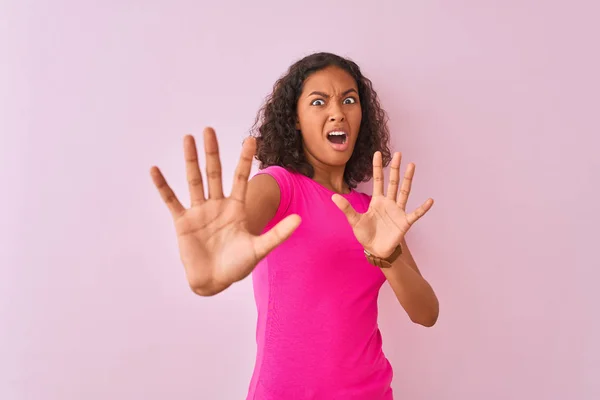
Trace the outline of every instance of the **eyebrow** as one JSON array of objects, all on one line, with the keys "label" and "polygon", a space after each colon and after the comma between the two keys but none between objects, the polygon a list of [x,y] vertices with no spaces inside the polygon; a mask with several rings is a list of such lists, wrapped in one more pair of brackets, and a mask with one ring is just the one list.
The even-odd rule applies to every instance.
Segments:
[{"label": "eyebrow", "polygon": [[[325,98],[329,98],[331,96],[327,94],[319,91],[313,91],[307,96],[317,95],[321,96]],[[344,96],[352,92],[358,94],[356,90],[353,88],[351,88],[342,93],[342,96]]]}]

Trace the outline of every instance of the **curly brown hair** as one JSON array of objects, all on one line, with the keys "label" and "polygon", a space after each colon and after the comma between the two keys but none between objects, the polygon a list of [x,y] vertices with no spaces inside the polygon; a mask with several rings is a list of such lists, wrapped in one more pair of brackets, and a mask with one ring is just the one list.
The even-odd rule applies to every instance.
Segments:
[{"label": "curly brown hair", "polygon": [[380,105],[371,81],[362,74],[358,65],[349,59],[331,53],[322,52],[309,55],[292,64],[286,74],[277,80],[270,95],[266,99],[265,103],[258,112],[251,134],[256,138],[257,146],[256,159],[260,162],[259,169],[277,165],[312,178],[315,170],[308,162],[303,151],[302,138],[296,129],[297,111],[297,102],[302,92],[304,83],[311,74],[331,66],[336,66],[348,72],[357,83],[362,110],[362,118],[359,133],[353,153],[345,167],[344,180],[349,187],[355,188],[358,183],[367,181],[372,178],[372,156],[377,151],[381,151],[384,166],[388,165],[391,159],[389,144],[390,135],[387,125],[387,115]]}]

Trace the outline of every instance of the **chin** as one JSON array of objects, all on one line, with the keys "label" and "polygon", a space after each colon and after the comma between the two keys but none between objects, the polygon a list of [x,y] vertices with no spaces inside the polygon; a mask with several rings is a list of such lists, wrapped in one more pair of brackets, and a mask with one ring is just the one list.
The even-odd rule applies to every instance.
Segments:
[{"label": "chin", "polygon": [[342,151],[337,151],[328,145],[324,148],[320,148],[318,152],[310,152],[304,144],[303,148],[304,152],[312,158],[321,163],[328,166],[335,167],[342,167],[346,165],[350,159],[353,153],[354,147],[352,143],[346,150]]},{"label": "chin", "polygon": [[349,148],[348,151],[340,152],[333,151],[328,153],[324,155],[324,160],[326,160],[326,164],[333,166],[343,166],[347,164],[350,159],[352,155],[352,152]]}]

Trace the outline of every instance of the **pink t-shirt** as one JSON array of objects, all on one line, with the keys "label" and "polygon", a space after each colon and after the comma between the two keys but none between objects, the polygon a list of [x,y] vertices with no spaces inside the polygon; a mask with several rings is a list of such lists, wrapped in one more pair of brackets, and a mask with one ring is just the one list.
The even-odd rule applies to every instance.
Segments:
[{"label": "pink t-shirt", "polygon": [[[257,356],[247,400],[389,400],[393,398],[391,389],[392,369],[382,350],[382,340],[377,321],[377,301],[379,290],[386,279],[381,270],[366,261],[362,247],[356,239],[346,217],[330,199],[334,192],[305,176],[277,166],[272,166],[257,172],[270,174],[277,181],[281,192],[279,209],[264,231],[268,230],[288,214],[301,215],[302,222],[293,235],[258,264],[252,274],[255,298],[258,312],[257,333]],[[371,196],[354,191],[344,196],[358,212],[366,212]]]}]

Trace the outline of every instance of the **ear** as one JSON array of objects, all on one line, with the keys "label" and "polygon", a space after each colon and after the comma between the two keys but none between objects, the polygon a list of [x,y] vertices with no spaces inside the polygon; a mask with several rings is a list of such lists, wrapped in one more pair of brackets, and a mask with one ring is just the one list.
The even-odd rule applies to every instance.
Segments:
[{"label": "ear", "polygon": [[296,130],[300,130],[300,125],[299,120],[296,120],[296,124],[295,128]]}]

